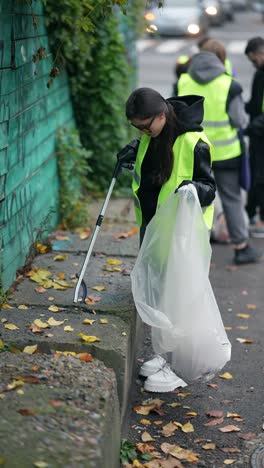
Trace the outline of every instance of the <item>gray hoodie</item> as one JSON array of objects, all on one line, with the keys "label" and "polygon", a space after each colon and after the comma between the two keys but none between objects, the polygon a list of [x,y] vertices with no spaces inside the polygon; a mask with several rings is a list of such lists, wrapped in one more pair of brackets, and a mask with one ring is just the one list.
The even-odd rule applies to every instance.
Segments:
[{"label": "gray hoodie", "polygon": [[[226,72],[225,66],[214,53],[203,51],[193,56],[188,71],[189,75],[198,83],[205,84],[210,82],[220,75]],[[230,89],[233,87],[234,91],[234,95],[228,100],[227,107],[227,111],[232,126],[236,128],[245,128],[248,123],[248,118],[244,109],[244,105],[242,97],[242,89],[238,82],[234,79]]]}]

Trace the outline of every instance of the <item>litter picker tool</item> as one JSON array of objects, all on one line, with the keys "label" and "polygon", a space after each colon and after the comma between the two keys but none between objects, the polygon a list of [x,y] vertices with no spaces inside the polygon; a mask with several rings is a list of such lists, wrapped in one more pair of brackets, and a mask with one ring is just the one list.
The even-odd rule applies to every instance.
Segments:
[{"label": "litter picker tool", "polygon": [[75,287],[74,296],[73,302],[76,303],[80,302],[84,302],[87,296],[87,287],[85,282],[84,277],[92,252],[95,242],[105,215],[106,210],[118,176],[121,171],[123,167],[133,171],[136,154],[139,143],[139,140],[133,140],[120,151],[117,155],[117,162],[114,169],[111,182],[105,199],[100,212],[98,216],[94,230],[91,237],[87,253],[80,272],[77,276],[78,280]]}]

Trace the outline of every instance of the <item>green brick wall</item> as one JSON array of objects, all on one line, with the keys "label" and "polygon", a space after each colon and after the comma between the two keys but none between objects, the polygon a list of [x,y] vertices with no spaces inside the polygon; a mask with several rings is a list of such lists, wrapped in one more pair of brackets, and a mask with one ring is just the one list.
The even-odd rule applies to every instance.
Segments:
[{"label": "green brick wall", "polygon": [[[23,266],[30,247],[34,240],[39,229],[43,229],[48,216],[50,229],[56,226],[58,219],[58,175],[55,153],[57,129],[61,126],[72,126],[74,121],[66,74],[53,81],[54,85],[48,90],[47,84],[52,63],[52,57],[49,50],[48,39],[44,24],[43,10],[40,0],[33,0],[32,5],[34,13],[39,19],[37,33],[34,29],[30,7],[18,0],[0,0],[0,263],[0,286],[6,291],[15,279],[17,269]],[[39,47],[46,47],[47,57],[36,66],[32,61],[32,57]]]}]

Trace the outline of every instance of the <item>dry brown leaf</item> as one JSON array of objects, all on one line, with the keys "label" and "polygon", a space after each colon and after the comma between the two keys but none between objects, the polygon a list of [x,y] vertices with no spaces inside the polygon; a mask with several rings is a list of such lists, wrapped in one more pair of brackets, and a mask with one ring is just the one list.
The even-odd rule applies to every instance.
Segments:
[{"label": "dry brown leaf", "polygon": [[114,235],[114,238],[117,239],[127,238],[137,233],[139,229],[137,228],[139,227],[133,227],[133,228],[125,232],[124,232]]},{"label": "dry brown leaf", "polygon": [[191,393],[186,393],[180,392],[176,395],[183,398],[184,398],[191,395]]},{"label": "dry brown leaf", "polygon": [[163,452],[166,454],[168,454],[170,451],[171,450],[175,447],[175,444],[172,444],[165,442],[161,444],[160,448],[162,451]]},{"label": "dry brown leaf", "polygon": [[47,291],[46,290],[44,287],[40,286],[37,287],[33,289],[35,290],[35,291],[39,293],[43,293]]},{"label": "dry brown leaf", "polygon": [[151,411],[153,411],[156,406],[155,404],[150,404],[148,405],[139,405],[134,407],[133,410],[138,414],[145,415],[149,415]]},{"label": "dry brown leaf", "polygon": [[231,375],[229,372],[225,372],[224,374],[219,375],[220,378],[225,379],[233,379],[232,373]]},{"label": "dry brown leaf", "polygon": [[230,465],[234,463],[236,460],[232,459],[225,459],[223,463],[226,465]]},{"label": "dry brown leaf", "polygon": [[206,450],[215,450],[216,446],[216,444],[211,442],[212,443],[208,443],[202,446],[203,449]]},{"label": "dry brown leaf", "polygon": [[240,449],[233,447],[224,447],[226,448],[221,448],[221,452],[222,451],[226,453],[240,453],[241,451]]},{"label": "dry brown leaf", "polygon": [[172,422],[170,422],[162,427],[162,435],[165,437],[169,437],[174,434],[175,431],[178,430],[178,426],[174,424],[174,422],[170,421]]},{"label": "dry brown leaf", "polygon": [[241,418],[241,416],[239,414],[235,413],[230,413],[228,412],[226,416],[228,418]]},{"label": "dry brown leaf", "polygon": [[219,410],[213,410],[208,412],[205,414],[209,417],[220,418],[223,416],[223,411]]},{"label": "dry brown leaf", "polygon": [[220,424],[224,422],[224,418],[223,417],[221,418],[215,419],[209,422],[204,424],[204,426],[214,426]]},{"label": "dry brown leaf", "polygon": [[101,297],[90,295],[85,299],[84,303],[85,302],[88,305],[93,305],[100,301],[101,299]]},{"label": "dry brown leaf", "polygon": [[220,431],[224,433],[231,432],[237,432],[241,430],[240,428],[234,425],[228,425],[218,429]]},{"label": "dry brown leaf", "polygon": [[236,338],[236,341],[240,342],[238,343],[247,344],[252,344],[253,342],[253,340],[252,339],[240,338]]},{"label": "dry brown leaf", "polygon": [[194,432],[194,428],[192,424],[189,422],[187,423],[181,427],[182,432],[187,433],[189,433]]},{"label": "dry brown leaf", "polygon": [[160,425],[163,424],[163,421],[161,420],[156,420],[158,421],[154,421],[155,426],[156,425]]},{"label": "dry brown leaf", "polygon": [[100,285],[92,287],[92,289],[100,292],[101,291],[107,290],[107,288],[106,287],[102,285]]},{"label": "dry brown leaf", "polygon": [[137,451],[140,453],[145,454],[149,454],[155,451],[155,446],[150,444],[144,443],[137,443],[135,446]]},{"label": "dry brown leaf", "polygon": [[20,409],[18,411],[21,415],[28,416],[34,416],[36,414],[33,410],[24,408]]},{"label": "dry brown leaf", "polygon": [[256,308],[256,305],[252,304],[247,304],[247,309],[252,310],[256,310],[257,306]]},{"label": "dry brown leaf", "polygon": [[218,384],[209,383],[206,385],[212,388],[218,388]]},{"label": "dry brown leaf", "polygon": [[141,419],[140,422],[141,424],[146,425],[151,425],[151,421],[147,419]]},{"label": "dry brown leaf", "polygon": [[238,435],[238,437],[244,440],[248,440],[246,441],[252,440],[256,438],[256,434],[251,432],[247,433],[242,433]]},{"label": "dry brown leaf", "polygon": [[144,431],[141,435],[141,439],[144,443],[147,442],[151,442],[155,440],[156,439],[153,439],[151,435],[146,431]]}]

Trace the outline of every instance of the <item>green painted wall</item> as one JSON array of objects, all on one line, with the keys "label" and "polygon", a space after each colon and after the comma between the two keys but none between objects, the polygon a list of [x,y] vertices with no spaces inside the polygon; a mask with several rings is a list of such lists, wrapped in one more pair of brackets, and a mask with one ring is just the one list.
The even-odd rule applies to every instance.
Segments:
[{"label": "green painted wall", "polygon": [[[54,80],[54,85],[48,90],[47,84],[52,63],[52,57],[49,51],[48,39],[44,24],[43,10],[40,0],[33,0],[32,4],[34,13],[39,19],[37,32],[34,28],[30,7],[17,0],[0,0],[0,262],[0,286],[6,291],[15,279],[16,270],[24,265],[26,257],[39,229],[43,230],[47,221],[50,229],[54,227],[58,221],[58,173],[55,153],[57,129],[61,126],[72,126],[74,121],[66,74]],[[32,61],[32,57],[39,47],[45,47],[48,56],[36,66]]]}]

